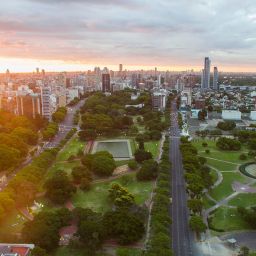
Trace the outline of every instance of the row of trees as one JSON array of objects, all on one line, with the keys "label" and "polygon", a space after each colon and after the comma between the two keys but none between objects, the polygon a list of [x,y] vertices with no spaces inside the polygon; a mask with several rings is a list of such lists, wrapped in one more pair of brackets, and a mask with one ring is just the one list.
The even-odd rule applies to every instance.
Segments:
[{"label": "row of trees", "polygon": [[154,196],[153,200],[153,204],[151,212],[150,235],[146,249],[143,255],[149,256],[160,255],[158,256],[172,255],[171,244],[171,234],[170,230],[171,221],[169,209],[170,205],[170,195],[171,191],[170,176],[170,171],[171,165],[169,161],[169,140],[167,137],[163,147],[163,152],[159,166],[159,172]]},{"label": "row of trees", "polygon": [[[4,219],[15,207],[22,207],[32,203],[38,193],[41,182],[47,172],[47,170],[52,164],[56,157],[57,153],[60,149],[67,141],[73,134],[76,130],[71,130],[62,141],[59,147],[54,149],[48,149],[42,152],[39,156],[34,158],[32,162],[27,166],[21,169],[13,179],[9,183],[5,189],[0,193],[0,220]],[[0,233],[0,237],[4,236],[6,235]]]},{"label": "row of trees", "polygon": [[192,144],[186,137],[182,137],[181,142],[180,149],[182,154],[183,160],[183,166],[186,171],[185,175],[185,179],[187,184],[187,191],[189,194],[189,198],[187,203],[192,215],[189,222],[191,229],[195,231],[198,234],[206,231],[206,226],[201,216],[202,211],[203,207],[202,197],[203,195],[204,189],[209,189],[213,184],[213,180],[210,174],[210,168],[206,166],[206,159],[202,157],[198,157],[197,150]]},{"label": "row of trees", "polygon": [[[151,217],[149,235],[149,239],[146,245],[146,249],[143,255],[149,256],[160,255],[158,256],[172,255],[171,242],[171,230],[170,226],[172,222],[170,215],[169,209],[171,201],[170,202],[171,188],[171,171],[170,173],[171,164],[169,160],[169,139],[167,136],[163,145],[162,151],[161,160],[158,167],[158,172],[157,181],[152,204]],[[170,117],[170,112],[168,107],[165,112],[165,118],[169,123]],[[166,106],[169,106],[171,98],[170,97]]]},{"label": "row of trees", "polygon": [[239,151],[241,148],[241,144],[238,140],[225,137],[221,137],[221,139],[220,137],[216,143],[216,145],[219,149],[224,150],[226,150],[231,151],[229,150]]},{"label": "row of trees", "polygon": [[233,130],[236,126],[236,123],[233,121],[220,121],[222,122],[218,122],[217,127],[218,128],[224,131],[229,131]]},{"label": "row of trees", "polygon": [[42,178],[45,174],[48,168],[54,160],[57,153],[57,149],[48,150],[44,151],[41,155],[34,159],[32,163],[21,170],[19,172],[9,183],[3,192],[0,193],[0,219],[2,219],[8,215],[12,211],[15,206],[20,207],[27,205],[33,201],[38,191],[39,184]]},{"label": "row of trees", "polygon": [[65,118],[67,113],[67,108],[65,107],[60,107],[52,114],[52,118],[53,122],[58,123],[62,122],[62,120],[63,122]]},{"label": "row of trees", "polygon": [[65,107],[60,107],[52,114],[52,118],[53,122],[48,123],[44,130],[42,132],[43,138],[46,142],[47,141],[51,139],[55,137],[54,136],[58,133],[59,128],[58,124],[62,122],[65,118],[67,113],[67,108]]}]

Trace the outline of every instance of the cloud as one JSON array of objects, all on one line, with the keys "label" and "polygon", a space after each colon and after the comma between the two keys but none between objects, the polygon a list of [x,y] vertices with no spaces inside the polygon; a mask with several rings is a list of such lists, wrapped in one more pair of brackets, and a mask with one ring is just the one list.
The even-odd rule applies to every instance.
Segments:
[{"label": "cloud", "polygon": [[125,63],[137,65],[156,64],[165,66],[172,65],[200,66],[202,62],[202,58],[209,55],[214,61],[231,65],[235,62],[240,65],[247,65],[248,61],[256,66],[256,47],[255,43],[256,33],[256,2],[252,0],[244,0],[242,8],[239,0],[158,0],[154,1],[142,0],[134,0],[128,1],[116,0],[10,0],[1,4],[0,17],[0,57],[13,57],[51,59],[55,60],[88,62],[92,63],[103,62],[107,65],[121,60]]}]

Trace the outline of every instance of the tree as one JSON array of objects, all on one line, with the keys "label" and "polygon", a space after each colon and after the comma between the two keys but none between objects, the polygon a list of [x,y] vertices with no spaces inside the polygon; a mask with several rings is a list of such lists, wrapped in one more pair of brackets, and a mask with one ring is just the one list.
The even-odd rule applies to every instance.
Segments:
[{"label": "tree", "polygon": [[39,248],[41,247],[36,246],[33,250],[32,248],[31,255],[32,256],[48,256],[48,255],[45,249]]},{"label": "tree", "polygon": [[216,144],[216,145],[219,149],[226,150],[232,150],[237,151],[241,149],[241,143],[239,141],[232,139],[224,137],[220,137],[222,138],[219,138]]},{"label": "tree", "polygon": [[249,146],[252,150],[256,150],[256,139],[253,139],[249,140]]},{"label": "tree", "polygon": [[103,219],[103,225],[105,229],[106,235],[108,237],[112,237],[117,239],[119,243],[123,245],[130,244],[139,240],[142,238],[145,231],[144,224],[142,220],[133,213],[131,213],[128,211],[111,211],[105,213]]},{"label": "tree", "polygon": [[204,109],[198,112],[198,120],[202,120],[201,121],[205,120],[205,119],[207,116],[207,111]]},{"label": "tree", "polygon": [[93,160],[92,163],[92,170],[96,175],[103,176],[111,176],[113,172],[116,167],[116,166],[115,162],[113,158],[102,155],[96,155]]},{"label": "tree", "polygon": [[205,224],[200,216],[195,215],[191,217],[189,221],[190,228],[198,234],[201,233],[205,232],[207,228]]},{"label": "tree", "polygon": [[111,186],[111,187],[109,190],[109,197],[113,203],[117,208],[129,208],[136,203],[134,197],[128,190],[117,183],[113,183]]},{"label": "tree", "polygon": [[78,227],[77,234],[79,235],[80,241],[82,241],[84,245],[93,251],[94,251],[102,244],[104,236],[103,233],[103,228],[101,222],[100,222],[96,219],[89,219],[87,220],[82,220]]},{"label": "tree", "polygon": [[57,247],[60,239],[59,233],[59,229],[64,226],[68,225],[68,221],[70,221],[71,213],[66,209],[62,208],[55,211],[43,211],[36,215],[33,220],[25,223],[22,232],[22,237],[25,242],[33,243],[38,246],[48,251],[51,251]]},{"label": "tree", "polygon": [[3,144],[0,144],[0,167],[1,171],[5,171],[9,169],[12,169],[19,163],[20,159],[20,152],[17,150],[13,148],[7,146]]},{"label": "tree", "polygon": [[89,170],[86,166],[77,166],[73,167],[71,174],[73,178],[74,182],[78,184],[82,182],[80,181],[85,178],[86,180],[90,181],[92,180],[92,176],[90,171]]},{"label": "tree", "polygon": [[249,256],[250,252],[249,248],[245,246],[242,246],[240,249],[239,256]]},{"label": "tree", "polygon": [[31,129],[22,127],[17,127],[12,131],[12,135],[16,136],[16,137],[20,138],[27,144],[32,145],[36,145],[38,140],[38,134]]},{"label": "tree", "polygon": [[72,195],[74,192],[75,194],[76,189],[72,183],[70,181],[66,173],[66,172],[59,170],[51,178],[47,180],[45,184],[46,192],[46,197],[50,199],[53,202],[57,204],[62,204],[66,202]]},{"label": "tree", "polygon": [[79,137],[82,141],[86,141],[95,140],[97,137],[97,132],[93,129],[85,129],[87,130],[83,130],[78,133]]},{"label": "tree", "polygon": [[203,208],[203,204],[202,200],[198,199],[191,199],[189,200],[188,201],[188,205],[189,209],[193,212],[191,213],[197,214],[195,213],[201,214]]},{"label": "tree", "polygon": [[134,152],[135,160],[139,163],[140,163],[146,160],[152,159],[152,155],[151,152],[148,152],[144,150],[139,149],[137,150],[136,150],[135,154]]},{"label": "tree", "polygon": [[136,175],[137,179],[141,181],[144,180],[151,180],[156,178],[157,176],[158,170],[158,166],[157,162],[152,159],[148,160],[143,161],[142,166],[139,170]]},{"label": "tree", "polygon": [[217,124],[217,128],[218,128],[224,131],[228,131],[232,130],[236,127],[236,123],[233,121],[223,121],[225,122],[220,122]]},{"label": "tree", "polygon": [[246,160],[247,158],[246,154],[242,153],[239,157],[240,160]]},{"label": "tree", "polygon": [[91,180],[89,180],[89,179],[85,177],[81,179],[80,185],[80,189],[86,191],[90,190],[91,186]]}]

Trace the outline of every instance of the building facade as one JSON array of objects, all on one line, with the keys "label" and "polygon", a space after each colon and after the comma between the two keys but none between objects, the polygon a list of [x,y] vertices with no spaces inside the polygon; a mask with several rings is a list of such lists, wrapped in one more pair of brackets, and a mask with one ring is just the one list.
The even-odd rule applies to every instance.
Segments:
[{"label": "building facade", "polygon": [[111,91],[110,80],[110,74],[102,74],[102,91],[105,92],[109,92]]},{"label": "building facade", "polygon": [[209,58],[210,57],[205,57],[204,64],[204,68],[202,72],[202,76],[201,87],[203,90],[206,90],[210,88],[210,70],[211,62]]},{"label": "building facade", "polygon": [[218,81],[218,68],[216,67],[214,67],[213,78],[213,89],[215,90],[219,90]]}]

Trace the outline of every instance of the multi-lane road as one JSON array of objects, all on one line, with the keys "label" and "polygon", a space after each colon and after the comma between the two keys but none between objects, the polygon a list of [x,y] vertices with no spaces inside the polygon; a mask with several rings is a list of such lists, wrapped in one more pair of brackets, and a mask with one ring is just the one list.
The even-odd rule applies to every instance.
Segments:
[{"label": "multi-lane road", "polygon": [[178,114],[176,104],[176,102],[173,102],[171,108],[171,112],[170,147],[170,159],[172,163],[172,204],[171,208],[172,226],[172,248],[175,256],[190,256],[195,255],[193,248],[194,240],[193,235],[189,228],[188,220],[189,218],[187,206],[187,199],[183,167],[182,163],[182,159],[179,147],[180,143],[180,132],[178,124]]},{"label": "multi-lane road", "polygon": [[79,110],[82,105],[84,104],[85,100],[81,100],[77,105],[70,107],[68,107],[67,116],[66,114],[65,120],[61,123],[59,125],[59,130],[57,134],[54,138],[54,139],[49,142],[46,144],[45,145],[46,148],[52,148],[58,146],[58,145],[62,139],[64,139],[67,133],[73,128],[78,128],[78,126],[75,127],[73,124],[73,118],[77,110]]}]

